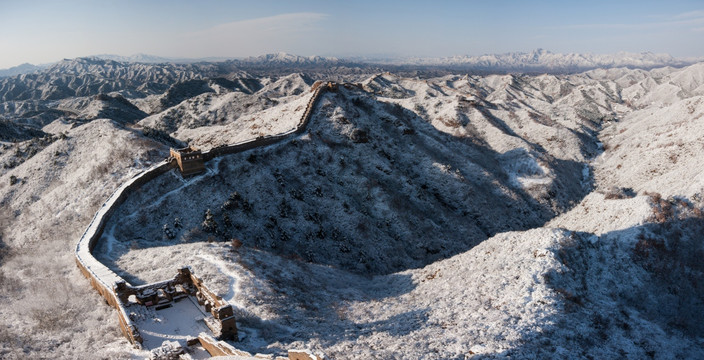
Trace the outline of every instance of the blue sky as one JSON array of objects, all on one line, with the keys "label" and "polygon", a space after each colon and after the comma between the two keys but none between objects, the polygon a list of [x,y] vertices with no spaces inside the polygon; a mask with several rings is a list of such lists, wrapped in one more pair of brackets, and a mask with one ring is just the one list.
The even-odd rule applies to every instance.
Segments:
[{"label": "blue sky", "polygon": [[349,56],[413,56],[432,57],[525,51],[542,48],[555,52],[615,53],[620,51],[668,53],[678,57],[704,56],[704,1],[681,0],[659,1],[386,1],[313,1],[184,1],[180,0],[166,1],[64,1],[0,0],[0,69],[24,63],[45,63],[67,58],[106,53],[124,55],[140,53],[172,57],[244,57],[282,51],[300,55]]}]

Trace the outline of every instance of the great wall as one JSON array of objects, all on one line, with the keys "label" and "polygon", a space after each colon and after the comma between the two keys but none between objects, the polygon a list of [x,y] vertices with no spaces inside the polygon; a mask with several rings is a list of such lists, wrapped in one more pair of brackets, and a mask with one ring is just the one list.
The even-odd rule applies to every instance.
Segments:
[{"label": "great wall", "polygon": [[[237,328],[232,306],[207,288],[203,282],[187,267],[178,270],[174,278],[154,283],[134,287],[94,257],[93,251],[102,235],[107,222],[119,206],[132,194],[146,183],[176,168],[184,169],[181,159],[177,159],[172,151],[171,157],[138,174],[115,190],[97,212],[76,246],[75,254],[77,266],[88,279],[93,287],[102,295],[106,302],[117,310],[120,328],[122,332],[133,345],[141,349],[143,337],[133,317],[144,308],[161,310],[184,300],[198,303],[201,312],[207,315],[203,320],[214,336],[211,336],[204,332],[193,338],[188,339],[188,345],[199,345],[212,356],[227,355],[273,358],[267,355],[254,355],[237,349],[223,340],[237,340]],[[196,158],[200,161],[206,162],[215,158],[277,143],[305,131],[318,101],[327,91],[336,91],[338,84],[330,82],[316,82],[311,89],[313,93],[296,128],[285,133],[262,137],[232,145],[217,147],[204,152]],[[288,360],[316,360],[317,356],[307,351],[288,350]]]}]

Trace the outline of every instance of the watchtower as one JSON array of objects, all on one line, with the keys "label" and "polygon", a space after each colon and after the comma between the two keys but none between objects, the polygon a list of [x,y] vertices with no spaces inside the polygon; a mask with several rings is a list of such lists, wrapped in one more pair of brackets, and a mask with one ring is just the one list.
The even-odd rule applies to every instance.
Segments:
[{"label": "watchtower", "polygon": [[187,146],[189,147],[178,149],[170,148],[170,156],[175,159],[183,176],[186,176],[196,174],[205,171],[203,156],[200,150],[192,146]]}]

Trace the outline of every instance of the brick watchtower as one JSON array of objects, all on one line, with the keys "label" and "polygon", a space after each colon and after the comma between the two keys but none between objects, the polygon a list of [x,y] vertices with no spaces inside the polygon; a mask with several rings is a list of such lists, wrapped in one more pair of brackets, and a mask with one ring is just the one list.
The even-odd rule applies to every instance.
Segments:
[{"label": "brick watchtower", "polygon": [[201,151],[192,146],[187,146],[189,147],[178,149],[170,148],[170,156],[176,160],[183,176],[193,175],[205,171],[205,167],[203,157]]}]

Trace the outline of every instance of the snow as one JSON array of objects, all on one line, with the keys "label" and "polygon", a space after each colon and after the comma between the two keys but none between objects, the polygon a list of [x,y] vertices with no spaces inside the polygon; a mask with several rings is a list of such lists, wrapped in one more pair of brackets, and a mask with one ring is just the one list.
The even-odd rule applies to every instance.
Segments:
[{"label": "snow", "polygon": [[261,136],[275,135],[288,132],[297,128],[311,94],[307,96],[302,96],[281,105],[270,108],[257,113],[256,117],[249,117],[243,116],[237,121],[231,124],[179,130],[174,133],[177,138],[190,139],[190,143],[204,150],[223,145],[230,145]]},{"label": "snow", "polygon": [[605,144],[613,148],[599,157],[595,163],[598,181],[621,187],[629,187],[638,192],[650,191],[659,192],[666,196],[680,195],[690,197],[702,191],[704,183],[704,173],[702,172],[698,155],[704,143],[701,135],[704,130],[704,97],[697,96],[680,100],[669,106],[643,109],[630,113],[617,123],[604,130]]},{"label": "snow", "polygon": [[234,306],[239,306],[236,302],[235,295],[237,293],[241,290],[238,285],[237,278],[238,274],[229,268],[231,264],[225,261],[220,258],[207,254],[199,254],[198,257],[207,262],[215,266],[218,271],[230,279],[229,290],[224,296],[223,294],[223,299],[229,303]]},{"label": "snow", "polygon": [[[687,67],[649,70],[608,69],[567,76],[543,75],[446,76],[421,80],[388,73],[369,77],[362,85],[377,95],[344,88],[321,99],[307,132],[282,143],[209,161],[207,173],[184,180],[172,170],[152,181],[118,207],[95,251],[101,261],[88,264],[107,284],[121,277],[136,285],[171,278],[178,267],[189,266],[213,289],[234,306],[241,337],[237,347],[250,352],[282,356],[290,349],[318,350],[335,359],[376,358],[704,358],[700,315],[703,311],[701,283],[701,214],[704,179],[700,164],[703,134],[702,64]],[[0,271],[0,358],[144,357],[146,352],[132,349],[117,328],[116,316],[75,268],[73,250],[84,229],[92,232],[91,218],[111,195],[149,166],[158,166],[168,147],[145,138],[122,120],[95,119],[81,124],[55,120],[47,124],[35,119],[47,132],[68,134],[38,148],[36,155],[20,159],[11,143],[0,144],[0,161],[18,160],[19,165],[0,171],[0,219],[3,253]],[[190,138],[204,148],[293,129],[309,97],[309,78],[295,74],[280,78],[256,78],[251,92],[214,87],[208,107],[201,103],[208,94],[191,97],[148,118],[151,125],[165,124],[163,115],[172,110],[204,117],[204,126],[176,124],[171,136]],[[189,298],[163,310],[148,309],[134,317],[150,348],[202,332],[201,314]],[[204,233],[200,227],[205,209],[212,209],[222,233]],[[235,190],[249,203],[226,211],[221,208]],[[93,115],[88,97],[60,101]],[[28,102],[5,105],[6,114],[40,105]],[[367,142],[354,142],[351,134],[360,129],[367,132]],[[101,71],[94,62],[80,62],[81,71]],[[169,240],[161,230],[167,224],[178,236]],[[78,245],[79,257],[88,258],[86,242]],[[253,104],[250,113],[237,108],[239,102]],[[220,109],[232,118],[206,112]],[[233,227],[225,227],[224,214],[229,215]],[[10,175],[21,180],[10,186]],[[551,54],[536,52],[537,59]]]},{"label": "snow", "polygon": [[606,233],[640,226],[646,223],[652,212],[647,196],[638,196],[628,199],[605,199],[605,195],[597,192],[593,192],[588,195],[576,206],[568,212],[561,215],[548,222],[547,226],[553,227],[557,227],[576,231],[593,233],[599,235]]},{"label": "snow", "polygon": [[[160,149],[165,153],[167,149],[147,140],[135,138],[133,133],[108,120],[97,120],[68,130],[66,139],[58,139],[33,156],[3,175],[0,196],[2,203],[2,241],[15,255],[3,256],[1,270],[6,279],[3,284],[22,283],[21,287],[2,287],[3,328],[14,334],[2,341],[2,357],[13,358],[60,356],[77,358],[90,351],[105,357],[129,358],[130,348],[126,339],[120,334],[114,309],[106,305],[99,294],[93,289],[76,267],[74,253],[76,243],[88,226],[92,217],[114,190],[141,170],[133,168],[134,158],[142,158],[146,162],[158,162],[149,152]],[[25,180],[13,187],[7,187],[10,174]]]},{"label": "snow", "polygon": [[210,332],[203,319],[207,316],[202,311],[193,297],[188,297],[169,303],[170,307],[157,310],[155,306],[148,307],[136,305],[127,307],[126,309],[130,315],[140,332],[144,340],[143,345],[146,349],[151,349],[158,348],[165,341],[169,340],[174,341],[178,341],[182,346],[186,347],[186,340],[190,338],[197,338],[201,332]]}]

